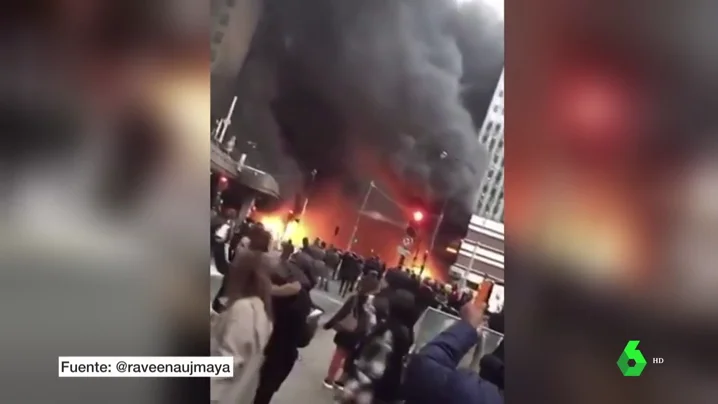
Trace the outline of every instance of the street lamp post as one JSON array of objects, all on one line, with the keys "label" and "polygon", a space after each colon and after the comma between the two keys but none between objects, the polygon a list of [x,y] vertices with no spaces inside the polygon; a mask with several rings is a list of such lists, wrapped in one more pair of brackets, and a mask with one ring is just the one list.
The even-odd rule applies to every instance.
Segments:
[{"label": "street lamp post", "polygon": [[[446,208],[448,203],[448,198],[444,202],[435,226],[433,230],[428,249],[430,255],[432,253],[435,246],[437,236],[441,225],[444,219],[445,213]],[[420,271],[420,276],[422,275],[425,268],[423,265]]]},{"label": "street lamp post", "polygon": [[374,183],[375,182],[371,181],[368,189],[365,195],[362,203],[360,206],[354,226],[351,233],[347,248],[347,251],[351,251],[354,243],[354,239],[356,236],[358,228],[362,214],[365,209],[369,199],[371,193],[374,188]]},{"label": "street lamp post", "polygon": [[[303,219],[305,213],[308,205],[309,200],[309,196],[305,197],[305,198],[299,217],[301,219]],[[311,179],[310,184],[314,183],[317,172],[318,171],[314,168],[311,172]]]}]

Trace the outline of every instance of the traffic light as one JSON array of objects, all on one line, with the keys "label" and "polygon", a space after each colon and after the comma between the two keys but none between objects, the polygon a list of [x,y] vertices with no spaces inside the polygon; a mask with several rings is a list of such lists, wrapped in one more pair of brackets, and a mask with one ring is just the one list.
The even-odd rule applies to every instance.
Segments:
[{"label": "traffic light", "polygon": [[413,221],[419,223],[417,222],[421,222],[423,220],[424,216],[423,212],[419,211],[415,211],[413,214]]}]

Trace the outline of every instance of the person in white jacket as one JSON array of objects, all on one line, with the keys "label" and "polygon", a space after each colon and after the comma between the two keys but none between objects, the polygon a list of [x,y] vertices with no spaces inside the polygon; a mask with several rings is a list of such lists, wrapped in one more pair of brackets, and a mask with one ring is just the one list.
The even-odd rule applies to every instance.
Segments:
[{"label": "person in white jacket", "polygon": [[259,379],[259,370],[263,362],[263,353],[272,332],[272,317],[271,300],[272,286],[265,266],[266,262],[262,253],[252,251],[238,256],[232,264],[228,274],[226,295],[227,299],[226,310],[212,318],[211,341],[211,355],[216,356],[232,356],[234,360],[234,377],[225,379],[211,379],[211,402],[218,404],[237,404],[252,403]]}]

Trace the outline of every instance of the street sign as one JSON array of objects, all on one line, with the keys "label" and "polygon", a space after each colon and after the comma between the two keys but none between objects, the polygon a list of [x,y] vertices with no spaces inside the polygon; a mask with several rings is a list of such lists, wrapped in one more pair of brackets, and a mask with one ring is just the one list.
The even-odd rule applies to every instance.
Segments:
[{"label": "street sign", "polygon": [[411,254],[410,250],[406,248],[403,246],[399,246],[398,245],[397,250],[400,256],[406,257],[410,255]]},{"label": "street sign", "polygon": [[402,243],[403,247],[410,247],[413,243],[413,238],[408,236],[403,238]]}]

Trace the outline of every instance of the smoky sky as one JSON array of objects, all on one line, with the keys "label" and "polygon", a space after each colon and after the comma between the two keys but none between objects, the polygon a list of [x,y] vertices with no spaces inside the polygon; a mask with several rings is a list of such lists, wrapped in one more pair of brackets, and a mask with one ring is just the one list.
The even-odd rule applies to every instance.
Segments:
[{"label": "smoky sky", "polygon": [[357,146],[370,151],[383,166],[407,184],[406,192],[429,201],[450,199],[467,211],[475,207],[479,185],[488,164],[487,154],[477,141],[477,131],[483,120],[503,65],[503,22],[479,1],[459,10],[452,0],[307,0],[300,2],[289,0],[268,0],[238,84],[241,105],[233,123],[243,119],[244,132],[260,140],[264,163],[278,173],[280,185],[298,166],[305,172],[317,168],[320,178],[339,179],[349,184],[362,182],[362,171],[350,157]]}]

